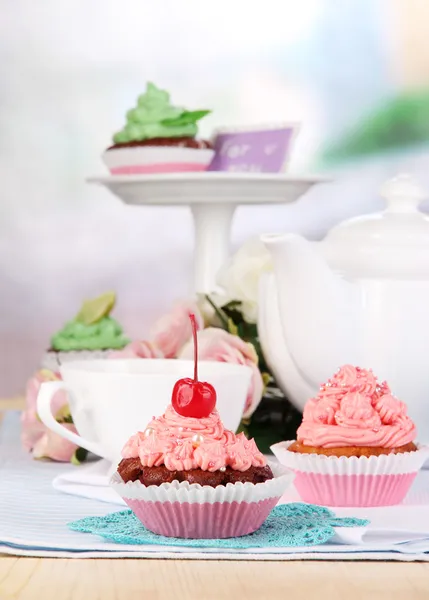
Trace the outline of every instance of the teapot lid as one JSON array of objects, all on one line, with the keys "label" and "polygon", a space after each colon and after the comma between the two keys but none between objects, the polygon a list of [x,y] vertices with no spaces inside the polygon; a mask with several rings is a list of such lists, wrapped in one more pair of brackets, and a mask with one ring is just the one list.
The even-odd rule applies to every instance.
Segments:
[{"label": "teapot lid", "polygon": [[416,181],[409,175],[400,175],[384,183],[380,195],[386,199],[386,207],[384,211],[350,219],[333,228],[323,240],[323,252],[333,267],[356,276],[405,279],[422,279],[429,278],[429,217],[419,210],[419,206],[425,195]]}]

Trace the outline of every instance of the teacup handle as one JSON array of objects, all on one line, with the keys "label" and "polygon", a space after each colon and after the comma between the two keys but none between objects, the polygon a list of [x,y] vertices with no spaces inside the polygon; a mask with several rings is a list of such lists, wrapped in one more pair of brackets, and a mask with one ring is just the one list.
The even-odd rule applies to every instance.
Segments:
[{"label": "teacup handle", "polygon": [[73,390],[62,381],[51,381],[42,383],[37,396],[37,411],[40,418],[47,427],[62,437],[83,448],[99,456],[103,457],[104,453],[101,447],[95,442],[87,440],[58,423],[51,412],[51,401],[56,392],[63,390],[70,395],[74,394]]}]

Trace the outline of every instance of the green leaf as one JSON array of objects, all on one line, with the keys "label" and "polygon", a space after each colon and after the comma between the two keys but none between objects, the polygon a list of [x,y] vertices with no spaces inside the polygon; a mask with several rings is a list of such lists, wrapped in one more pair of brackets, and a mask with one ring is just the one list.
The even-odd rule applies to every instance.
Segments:
[{"label": "green leaf", "polygon": [[358,121],[339,138],[330,142],[322,154],[322,159],[327,164],[337,161],[354,159],[374,154],[401,151],[408,147],[415,145],[427,144],[429,140],[429,90],[423,89],[404,93],[390,99],[385,99],[377,106]]},{"label": "green leaf", "polygon": [[86,460],[88,453],[87,449],[81,448],[77,448],[71,459],[71,463],[75,465],[79,465]]},{"label": "green leaf", "polygon": [[175,118],[167,119],[162,119],[161,124],[167,127],[174,127],[186,125],[195,123],[202,118],[211,112],[210,110],[199,110],[195,111],[184,111],[182,114]]},{"label": "green leaf", "polygon": [[238,335],[238,328],[235,324],[233,320],[230,318],[228,318],[228,332],[233,335]]},{"label": "green leaf", "polygon": [[59,409],[55,415],[55,418],[58,423],[68,423],[72,424],[73,420],[71,415],[70,408],[68,404],[65,404]]},{"label": "green leaf", "polygon": [[222,309],[221,309],[216,305],[208,294],[205,295],[207,301],[211,306],[214,310],[216,314],[221,322],[224,328],[224,329],[228,330],[228,318]]},{"label": "green leaf", "polygon": [[242,303],[241,301],[237,300],[232,300],[223,306],[224,309],[237,309],[237,312],[239,312],[239,307],[241,307]]},{"label": "green leaf", "polygon": [[229,305],[224,305],[222,308],[223,312],[234,320],[235,323],[243,323],[246,321],[244,321],[242,313],[237,306],[231,306],[231,303],[227,304]]},{"label": "green leaf", "polygon": [[243,419],[240,423],[240,424],[236,432],[237,436],[240,433],[244,433],[244,434],[248,439],[248,430],[249,422],[247,419]]},{"label": "green leaf", "polygon": [[273,381],[273,380],[272,376],[267,372],[262,372],[261,375],[264,386],[264,390],[265,392],[267,385]]}]

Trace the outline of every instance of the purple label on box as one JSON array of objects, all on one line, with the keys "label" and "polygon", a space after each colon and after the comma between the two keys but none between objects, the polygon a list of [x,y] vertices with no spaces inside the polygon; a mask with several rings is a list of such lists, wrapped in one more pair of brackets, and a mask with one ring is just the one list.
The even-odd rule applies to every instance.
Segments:
[{"label": "purple label on box", "polygon": [[289,155],[295,128],[291,126],[280,129],[274,129],[218,134],[214,143],[215,155],[207,171],[261,172],[281,172]]}]

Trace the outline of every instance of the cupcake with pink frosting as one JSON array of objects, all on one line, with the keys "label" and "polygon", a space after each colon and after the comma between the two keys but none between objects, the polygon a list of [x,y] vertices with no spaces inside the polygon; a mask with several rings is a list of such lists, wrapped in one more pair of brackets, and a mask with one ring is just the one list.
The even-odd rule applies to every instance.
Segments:
[{"label": "cupcake with pink frosting", "polygon": [[303,420],[297,432],[297,440],[275,444],[271,449],[280,461],[296,473],[295,486],[304,501],[329,506],[384,506],[398,504],[404,499],[417,473],[428,457],[428,448],[415,445],[416,427],[408,415],[406,405],[394,396],[386,382],[379,383],[372,371],[345,364],[327,383],[322,385],[317,396],[309,400],[304,409]]},{"label": "cupcake with pink frosting", "polygon": [[258,449],[253,439],[249,440],[241,433],[236,435],[231,431],[225,429],[215,408],[207,417],[197,418],[182,416],[169,404],[164,415],[152,419],[145,431],[136,433],[125,445],[122,452],[122,460],[118,467],[118,472],[125,482],[138,480],[145,485],[160,485],[174,481],[194,483],[213,487],[240,482],[261,483],[273,478],[273,474],[264,457]]},{"label": "cupcake with pink frosting", "polygon": [[112,486],[149,530],[165,536],[184,538],[222,538],[246,535],[258,529],[274,507],[293,478],[293,473],[279,464],[269,466],[254,441],[225,429],[216,409],[216,392],[210,383],[198,381],[196,354],[196,324],[193,318],[193,328],[195,348],[195,365],[194,378],[180,379],[174,386],[171,402],[162,416],[153,418],[143,432],[138,432],[130,438],[123,448],[121,461],[111,481]]}]

